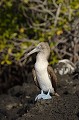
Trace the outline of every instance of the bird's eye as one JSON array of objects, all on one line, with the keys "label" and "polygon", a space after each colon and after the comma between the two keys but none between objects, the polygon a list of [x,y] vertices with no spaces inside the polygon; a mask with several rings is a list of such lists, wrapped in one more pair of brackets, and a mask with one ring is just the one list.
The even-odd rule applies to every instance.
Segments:
[{"label": "bird's eye", "polygon": [[37,49],[41,49],[41,45],[37,47],[39,48]]}]

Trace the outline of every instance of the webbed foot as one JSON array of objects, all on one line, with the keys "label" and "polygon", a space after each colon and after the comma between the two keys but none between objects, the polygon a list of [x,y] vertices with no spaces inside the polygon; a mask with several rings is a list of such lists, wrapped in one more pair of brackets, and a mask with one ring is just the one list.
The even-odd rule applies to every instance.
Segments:
[{"label": "webbed foot", "polygon": [[50,89],[46,95],[45,93],[44,95],[43,90],[41,90],[41,94],[40,94],[36,96],[35,101],[39,100],[40,99],[51,99],[52,97],[50,95]]}]

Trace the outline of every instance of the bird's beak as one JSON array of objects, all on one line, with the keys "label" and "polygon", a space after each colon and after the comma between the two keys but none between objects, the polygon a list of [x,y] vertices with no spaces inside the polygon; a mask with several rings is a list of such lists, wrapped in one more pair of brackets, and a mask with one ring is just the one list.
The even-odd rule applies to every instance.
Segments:
[{"label": "bird's beak", "polygon": [[27,54],[27,57],[36,52],[39,52],[39,49],[37,47],[31,51]]}]

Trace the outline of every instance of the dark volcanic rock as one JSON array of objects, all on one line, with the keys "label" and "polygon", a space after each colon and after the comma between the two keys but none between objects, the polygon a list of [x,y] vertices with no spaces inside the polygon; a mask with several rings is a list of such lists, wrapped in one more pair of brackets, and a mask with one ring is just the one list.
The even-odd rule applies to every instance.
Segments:
[{"label": "dark volcanic rock", "polygon": [[60,97],[53,96],[51,100],[40,100],[36,102],[34,101],[35,97],[39,92],[39,91],[34,84],[30,82],[30,78],[28,83],[23,83],[23,85],[17,85],[9,89],[7,93],[5,94],[0,95],[0,120],[79,120],[79,80],[77,79],[73,80],[67,75],[65,76],[58,76],[58,85],[57,90]]}]

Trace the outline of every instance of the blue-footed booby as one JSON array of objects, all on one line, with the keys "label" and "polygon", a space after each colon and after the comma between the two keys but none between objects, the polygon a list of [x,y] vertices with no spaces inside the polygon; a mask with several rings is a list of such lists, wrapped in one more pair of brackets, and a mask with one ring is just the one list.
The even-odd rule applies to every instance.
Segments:
[{"label": "blue-footed booby", "polygon": [[[35,48],[26,55],[28,56],[36,52],[38,53],[36,57],[36,62],[34,66],[34,69],[32,70],[34,81],[37,87],[41,89],[41,94],[38,95],[35,99],[35,101],[39,99],[51,99],[51,97],[50,93],[54,95],[59,96],[56,91],[56,87],[57,83],[56,85],[57,81],[57,78],[54,72],[52,67],[49,65],[48,60],[50,53],[50,48],[47,42],[43,42],[39,43],[36,47],[37,48]],[[45,94],[46,93],[48,94]]]}]

